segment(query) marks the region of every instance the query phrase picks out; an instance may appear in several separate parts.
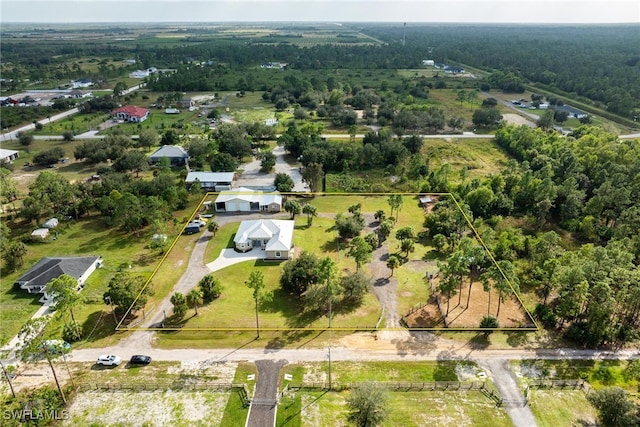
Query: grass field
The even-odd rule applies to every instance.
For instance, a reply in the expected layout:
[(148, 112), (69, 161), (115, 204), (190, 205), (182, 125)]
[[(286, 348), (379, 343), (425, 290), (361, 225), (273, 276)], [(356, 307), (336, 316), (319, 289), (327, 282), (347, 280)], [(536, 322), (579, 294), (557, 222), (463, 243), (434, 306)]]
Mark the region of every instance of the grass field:
[[(388, 404), (388, 416), (381, 426), (467, 426), (492, 427), (513, 426), (504, 409), (495, 407), (495, 403), (477, 391), (442, 392), (387, 392)], [(347, 426), (352, 424), (348, 422), (348, 409), (346, 402), (349, 392), (303, 392), (282, 399), (278, 412), (276, 426)]]
[(530, 392), (529, 405), (533, 413), (539, 427), (562, 427), (585, 426), (596, 426), (596, 411), (587, 400), (584, 392), (580, 391), (556, 390), (558, 391), (546, 390), (534, 390)]
[[(93, 332), (88, 341), (84, 341), (79, 345), (94, 346), (104, 346), (121, 337), (113, 333), (115, 325), (109, 309), (102, 300), (102, 295), (106, 291), (109, 280), (121, 269), (149, 276), (160, 262), (161, 254), (156, 250), (149, 249), (148, 244), (153, 233), (151, 229), (143, 230), (139, 237), (106, 227), (100, 218), (90, 217), (75, 221), (62, 222), (56, 230), (58, 238), (40, 242), (28, 243), (23, 267), (10, 274), (3, 274), (0, 284), (0, 341), (10, 340), (41, 305), (37, 301), (41, 296), (29, 295), (26, 291), (14, 289), (13, 283), (41, 258), (47, 256), (102, 256), (104, 265), (89, 277), (81, 294), (83, 302), (74, 309), (74, 313), (86, 334)], [(157, 295), (167, 288), (166, 293), (174, 285), (181, 270), (174, 265), (181, 260), (174, 255), (186, 253), (179, 244), (176, 250), (171, 252), (163, 265), (167, 270), (156, 276), (152, 284)], [(12, 235), (18, 237), (28, 235), (33, 229), (33, 224), (21, 223), (11, 223)], [(57, 316), (46, 330), (48, 335), (59, 338), (64, 320)], [(178, 232), (170, 226), (168, 234), (170, 238)], [(176, 217), (184, 215), (185, 211), (175, 213)], [(195, 205), (191, 205), (187, 210), (191, 212)], [(178, 243), (187, 242), (179, 239)]]
[(511, 364), (523, 373), (523, 377), (522, 382), (526, 383), (527, 378), (535, 377), (551, 379), (582, 379), (588, 381), (591, 386), (597, 389), (615, 386), (623, 388), (632, 393), (637, 393), (640, 385), (640, 379), (634, 376), (626, 369), (629, 365), (629, 361), (607, 360), (532, 360), (530, 361), (515, 361)]
[[(81, 295), (87, 302), (78, 307), (75, 313), (81, 324), (93, 315), (98, 315), (106, 308), (102, 300), (102, 295), (111, 276), (123, 265), (132, 265), (132, 271), (143, 273), (150, 272), (152, 263), (160, 261), (151, 251), (145, 250), (147, 239), (135, 237), (104, 228), (99, 219), (65, 222), (57, 229), (58, 237), (55, 241), (28, 243), (27, 254), (24, 259), (24, 267), (11, 274), (3, 275), (0, 297), (2, 308), (0, 312), (0, 322), (5, 340), (14, 336), (26, 320), (31, 317), (39, 305), (36, 301), (40, 296), (28, 296), (27, 291), (13, 289), (13, 282), (40, 259), (46, 256), (83, 256), (98, 255), (103, 257), (104, 261), (103, 267), (95, 271), (86, 283)], [(28, 230), (33, 229), (27, 225)]]
[[(495, 407), (495, 403), (479, 392), (474, 391), (387, 392), (389, 403), (388, 419), (381, 425), (388, 426), (460, 425), (469, 426), (510, 426), (511, 423), (504, 409)], [(331, 369), (334, 384), (370, 381), (389, 382), (400, 381), (421, 382), (440, 381), (457, 381), (456, 366), (460, 364), (470, 368), (476, 367), (472, 362), (441, 361), (437, 362), (408, 362), (333, 362)], [(346, 401), (349, 391), (335, 392), (313, 392), (300, 391), (286, 393), (279, 406), (276, 425), (281, 426), (343, 426), (350, 425), (347, 420), (348, 412)], [(327, 382), (328, 363), (285, 364), (282, 372), (293, 376), (293, 383), (306, 382)]]

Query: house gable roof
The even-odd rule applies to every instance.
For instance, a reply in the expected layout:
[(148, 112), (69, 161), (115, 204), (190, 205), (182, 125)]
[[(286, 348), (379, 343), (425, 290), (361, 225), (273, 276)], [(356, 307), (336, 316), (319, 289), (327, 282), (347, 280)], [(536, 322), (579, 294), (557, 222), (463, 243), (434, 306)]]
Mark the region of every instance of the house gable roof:
[(266, 245), (265, 249), (269, 251), (272, 250), (278, 250), (287, 251), (291, 249), (292, 245), (294, 225), (294, 221), (290, 220), (252, 220), (248, 221), (242, 221), (234, 238), (234, 243), (244, 243), (254, 239), (269, 239)]
[(93, 257), (44, 257), (22, 276), (15, 281), (22, 287), (40, 286), (44, 286), (52, 280), (63, 274), (79, 279), (100, 257), (95, 256)]
[(225, 203), (235, 201), (259, 203), (261, 205), (267, 205), (274, 203), (282, 204), (282, 196), (277, 193), (263, 193), (243, 187), (239, 187), (238, 189), (234, 190), (221, 191), (214, 203)]
[(185, 182), (189, 183), (194, 182), (197, 180), (201, 182), (231, 182), (234, 180), (235, 172), (189, 172), (185, 180)]
[(4, 149), (0, 148), (0, 160), (8, 158), (18, 153), (20, 152), (14, 150)]
[(120, 113), (124, 113), (132, 117), (136, 117), (141, 118), (146, 116), (149, 112), (149, 110), (141, 107), (133, 106), (124, 106), (115, 110), (110, 114), (114, 115)]
[(150, 158), (160, 158), (164, 157), (171, 158), (189, 158), (188, 154), (183, 148), (179, 146), (163, 145), (162, 147), (158, 148), (155, 152), (150, 155)]

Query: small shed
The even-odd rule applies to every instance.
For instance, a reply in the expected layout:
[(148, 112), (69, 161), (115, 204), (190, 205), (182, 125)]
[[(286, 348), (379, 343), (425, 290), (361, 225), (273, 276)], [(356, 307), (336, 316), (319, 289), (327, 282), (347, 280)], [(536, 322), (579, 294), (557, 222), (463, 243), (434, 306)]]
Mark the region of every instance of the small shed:
[(427, 204), (432, 202), (432, 201), (431, 197), (427, 196), (421, 196), (419, 199), (420, 202), (423, 206)]
[(56, 228), (59, 224), (59, 222), (57, 218), (51, 218), (44, 223), (42, 227), (44, 228), (51, 229)]
[(166, 242), (167, 238), (167, 235), (165, 234), (155, 234), (152, 236), (152, 240), (157, 243), (162, 243)]
[(38, 228), (31, 233), (31, 237), (34, 239), (44, 240), (45, 239), (49, 236), (50, 232), (51, 231), (47, 228)]

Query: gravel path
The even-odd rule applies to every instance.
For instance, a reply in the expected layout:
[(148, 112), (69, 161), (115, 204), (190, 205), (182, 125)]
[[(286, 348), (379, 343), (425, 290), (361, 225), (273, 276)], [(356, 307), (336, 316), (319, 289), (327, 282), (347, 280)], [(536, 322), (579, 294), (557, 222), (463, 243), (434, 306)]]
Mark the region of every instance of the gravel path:
[(302, 192), (309, 191), (308, 186), (303, 183), (301, 174), (299, 164), (293, 166), (286, 162), (285, 157), (285, 149), (279, 145), (272, 151), (276, 158), (276, 163), (273, 171), (268, 173), (261, 171), (261, 161), (255, 158), (251, 162), (243, 164), (239, 167), (242, 171), (236, 182), (235, 187), (245, 187), (271, 189), (273, 186), (276, 173), (284, 173), (290, 176), (294, 183), (293, 192)]
[(274, 426), (277, 408), (278, 381), (280, 370), (288, 361), (280, 359), (276, 361), (272, 360), (256, 360), (255, 364), (258, 370), (258, 377), (253, 397), (249, 411), (246, 427), (263, 427)]
[[(374, 250), (372, 256), (372, 260), (367, 266), (370, 273), (375, 279), (372, 289), (372, 291), (379, 301), (385, 312), (385, 327), (390, 328), (400, 328), (399, 320), (400, 316), (398, 312), (396, 290), (398, 281), (396, 277), (391, 276), (391, 270), (387, 268), (386, 264), (389, 254), (388, 242), (384, 242), (382, 245)], [(365, 235), (374, 231), (378, 225), (373, 213), (363, 213), (367, 225), (363, 233)]]
[(530, 408), (526, 403), (526, 401), (517, 384), (516, 379), (509, 365), (509, 360), (505, 359), (476, 359), (477, 364), (487, 371), (489, 377), (494, 383), (498, 389), (503, 400), (503, 405), (510, 417), (516, 427), (535, 427), (537, 424)]

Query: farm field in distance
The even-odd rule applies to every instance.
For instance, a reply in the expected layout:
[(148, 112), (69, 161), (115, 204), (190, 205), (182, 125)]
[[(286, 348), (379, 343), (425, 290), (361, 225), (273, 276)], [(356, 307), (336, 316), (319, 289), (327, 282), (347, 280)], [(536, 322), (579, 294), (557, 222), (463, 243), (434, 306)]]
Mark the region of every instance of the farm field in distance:
[[(618, 392), (629, 420), (639, 413), (640, 245), (638, 212), (640, 164), (640, 62), (633, 47), (640, 44), (637, 24), (575, 25), (493, 25), (337, 22), (199, 22), (79, 24), (3, 24), (0, 39), (0, 272), (0, 360), (6, 372), (0, 383), (3, 405), (14, 413), (45, 404), (67, 418), (51, 425), (265, 425), (290, 426), (351, 426), (363, 411), (363, 399), (384, 412), (373, 425), (573, 426), (605, 424), (598, 398)], [(16, 283), (39, 261), (48, 257), (99, 256), (102, 264), (86, 278), (71, 270), (69, 280), (49, 280), (35, 291), (57, 286), (49, 316), (29, 320), (42, 306), (29, 282)], [(238, 237), (241, 221), (292, 220), (288, 223), (265, 222)], [(122, 364), (107, 367), (94, 362), (107, 353), (122, 357)], [(217, 197), (240, 187), (251, 190), (218, 205)], [(151, 356), (150, 365), (136, 366), (128, 360), (135, 354)], [(58, 228), (36, 232), (56, 217)]]

